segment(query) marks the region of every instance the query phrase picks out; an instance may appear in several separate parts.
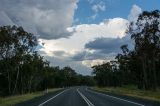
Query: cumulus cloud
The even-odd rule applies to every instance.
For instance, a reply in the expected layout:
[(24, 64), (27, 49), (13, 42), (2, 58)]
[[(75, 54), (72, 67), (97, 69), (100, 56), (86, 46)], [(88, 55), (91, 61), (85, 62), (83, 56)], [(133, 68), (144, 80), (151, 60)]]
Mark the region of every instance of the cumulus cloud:
[(48, 55), (45, 51), (40, 51), (42, 50), (38, 51), (38, 53), (40, 53), (44, 58), (45, 59), (49, 61), (51, 66), (60, 66), (58, 67), (62, 68), (66, 66), (70, 66), (72, 68), (78, 73), (85, 75), (91, 75), (92, 71), (91, 67), (89, 67), (84, 64), (83, 65), (81, 61), (76, 61), (72, 59), (71, 60), (71, 56), (73, 56), (73, 54), (70, 54), (64, 51), (52, 51), (52, 55)]
[(109, 53), (107, 54), (100, 51), (98, 51), (90, 52), (90, 50), (87, 50), (80, 52), (74, 55), (72, 56), (74, 57), (70, 57), (75, 61), (78, 61), (82, 63), (84, 65), (88, 67), (92, 67), (94, 65), (98, 64), (102, 64), (104, 62), (111, 60), (113, 60), (116, 54), (117, 53)]
[[(109, 53), (103, 52), (99, 50), (86, 48), (85, 45), (92, 41), (94, 41), (98, 38), (119, 39), (123, 38), (125, 35), (126, 27), (127, 29), (128, 20), (126, 20), (122, 18), (115, 18), (111, 19), (108, 19), (98, 24), (83, 24), (70, 27), (67, 29), (73, 34), (69, 39), (65, 38), (63, 38), (55, 40), (50, 40), (40, 39), (42, 40), (40, 41), (45, 43), (42, 49), (40, 50), (46, 53), (46, 55), (50, 56), (49, 60), (53, 60), (54, 66), (55, 64), (58, 65), (63, 66), (69, 64), (73, 67), (78, 67), (80, 70), (80, 67), (83, 67), (84, 70), (86, 66), (87, 68), (87, 70), (91, 70), (89, 67), (97, 63), (101, 63), (102, 61), (100, 60), (110, 60), (114, 59), (115, 53)], [(92, 64), (87, 64), (90, 62)]]
[(141, 14), (142, 13), (142, 9), (138, 6), (137, 5), (133, 5), (129, 15), (128, 17), (129, 21), (134, 21), (134, 23), (137, 19), (140, 13)]
[(84, 51), (80, 51), (76, 53), (72, 56), (71, 55), (71, 59), (75, 60), (76, 61), (90, 60), (98, 59), (102, 59), (103, 58), (104, 60), (105, 54), (102, 54), (97, 51), (93, 51), (85, 50)]
[(133, 48), (133, 44), (132, 40), (131, 40), (129, 35), (126, 36), (122, 38), (98, 38), (93, 41), (88, 42), (85, 46), (85, 51), (81, 52), (78, 53), (74, 55), (72, 59), (76, 61), (82, 61), (82, 64), (88, 66), (86, 67), (91, 67), (98, 64), (101, 64), (107, 61), (114, 60), (116, 55), (118, 54), (116, 53), (120, 53), (122, 52), (120, 48), (122, 45), (127, 44), (129, 49), (132, 50)]
[(120, 47), (125, 44), (127, 44), (129, 48), (129, 49), (133, 49), (133, 44), (131, 38), (130, 40), (130, 36), (126, 35), (128, 36), (126, 36), (122, 38), (97, 38), (94, 40), (89, 42), (85, 45), (85, 49), (82, 51), (77, 52), (72, 55), (71, 59), (73, 59), (75, 61), (79, 61), (86, 62), (95, 60), (94, 63), (98, 60), (98, 61), (101, 60), (113, 60), (114, 58), (117, 54), (117, 53), (121, 53), (121, 51)]
[[(97, 64), (100, 64), (107, 60), (112, 60), (117, 53), (120, 52), (120, 46), (124, 44), (131, 44), (129, 40), (131, 37), (126, 36), (125, 32), (127, 28), (129, 21), (134, 21), (142, 11), (137, 5), (134, 5), (129, 16), (128, 15), (128, 20), (122, 18), (116, 17), (118, 18), (107, 19), (103, 21), (98, 24), (83, 24), (72, 26), (72, 23), (79, 22), (79, 18), (73, 21), (74, 12), (77, 7), (77, 0), (18, 0), (0, 0), (0, 25), (16, 25), (23, 26), (26, 30), (35, 34), (40, 35), (39, 41), (44, 44), (39, 47), (39, 53), (45, 57), (45, 58), (51, 62), (51, 65), (58, 65), (62, 67), (69, 65), (80, 73), (90, 74), (91, 70), (90, 66)], [(88, 0), (92, 6), (92, 10), (95, 12), (94, 17), (95, 19), (99, 11), (105, 11), (106, 7), (104, 2), (95, 3), (96, 0)], [(66, 37), (71, 36), (68, 38)]]
[(68, 51), (72, 54), (73, 52), (73, 55), (75, 51), (80, 51), (84, 49), (85, 44), (89, 42), (89, 41), (93, 41), (94, 39), (98, 37), (111, 38), (118, 38), (116, 37), (123, 38), (121, 37), (125, 36), (125, 32), (127, 27), (128, 21), (122, 18), (115, 18), (106, 20), (105, 21), (98, 24), (83, 24), (75, 26), (68, 28), (73, 34), (69, 39), (63, 38), (56, 40), (46, 40), (42, 39), (42, 43), (43, 41), (45, 44), (43, 50), (44, 51), (50, 53), (48, 52), (53, 51), (62, 50), (68, 52)]
[[(60, 68), (62, 68), (66, 66), (70, 66), (72, 68), (78, 73), (85, 75), (91, 75), (92, 69), (89, 67), (85, 67), (87, 66), (83, 64), (79, 61), (74, 61), (69, 58), (70, 57), (62, 56), (64, 58), (62, 58), (59, 56), (49, 56), (45, 54), (44, 53), (44, 58), (49, 61), (51, 62), (49, 63), (53, 66), (60, 66)], [(61, 53), (63, 54), (62, 51)], [(42, 54), (42, 51), (41, 52)]]
[(95, 65), (102, 64), (108, 61), (106, 60), (100, 59), (97, 59), (93, 60), (86, 60), (82, 61), (82, 64), (88, 67), (91, 67)]
[(67, 30), (67, 28), (71, 26), (73, 22), (73, 20), (74, 12), (77, 7), (76, 2), (77, 4), (77, 0), (0, 0), (0, 14), (1, 16), (0, 21), (0, 25), (10, 25), (14, 24), (16, 25), (23, 26), (27, 31), (40, 35), (41, 38), (48, 39), (57, 39), (63, 37), (67, 37), (71, 35)]
[[(128, 44), (129, 49), (133, 49), (133, 44), (130, 38), (130, 36), (125, 34), (128, 25), (130, 21), (132, 21), (136, 20), (141, 10), (138, 6), (134, 5), (132, 8), (130, 15), (128, 16), (128, 20), (122, 18), (116, 17), (118, 18), (107, 19), (102, 22), (98, 24), (83, 24), (70, 27), (68, 27), (68, 29), (72, 34), (69, 39), (63, 38), (56, 40), (47, 40), (43, 39), (41, 40), (45, 43), (44, 48), (40, 49), (45, 52), (46, 52), (47, 55), (52, 54), (53, 60), (52, 58), (53, 61), (55, 57), (56, 64), (62, 66), (69, 64), (73, 67), (79, 68), (78, 70), (83, 70), (83, 69), (90, 70), (92, 69), (88, 68), (96, 64), (100, 64), (107, 61), (115, 59), (114, 58), (118, 52), (121, 52), (120, 47), (121, 45)], [(82, 69), (80, 67), (84, 67)]]
[(120, 46), (125, 45), (123, 44), (127, 44), (131, 50), (133, 48), (132, 46), (132, 42), (129, 36), (126, 36), (122, 38), (98, 38), (93, 41), (90, 42), (85, 45), (85, 48), (92, 50), (96, 50), (101, 52), (104, 53), (108, 54), (109, 53), (113, 53), (117, 54), (115, 53), (120, 53), (121, 49), (120, 51)]

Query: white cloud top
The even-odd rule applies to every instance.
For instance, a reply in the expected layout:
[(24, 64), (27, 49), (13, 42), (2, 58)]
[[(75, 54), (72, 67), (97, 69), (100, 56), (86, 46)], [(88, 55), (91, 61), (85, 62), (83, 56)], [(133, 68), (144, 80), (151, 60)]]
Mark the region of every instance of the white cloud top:
[(142, 13), (142, 9), (138, 6), (137, 5), (133, 5), (129, 15), (128, 17), (129, 21), (136, 21), (140, 13), (141, 14)]
[(104, 21), (99, 24), (83, 24), (72, 27), (69, 28), (70, 32), (71, 30), (73, 34), (68, 40), (68, 38), (64, 38), (56, 40), (43, 40), (43, 41), (45, 44), (43, 49), (46, 51), (62, 50), (67, 51), (73, 52), (74, 51), (78, 51), (84, 49), (84, 45), (88, 42), (93, 40), (98, 37), (112, 38), (116, 38), (118, 37), (123, 38), (121, 37), (125, 36), (125, 32), (127, 27), (128, 21), (124, 19), (120, 18), (116, 18), (112, 19), (109, 19)]

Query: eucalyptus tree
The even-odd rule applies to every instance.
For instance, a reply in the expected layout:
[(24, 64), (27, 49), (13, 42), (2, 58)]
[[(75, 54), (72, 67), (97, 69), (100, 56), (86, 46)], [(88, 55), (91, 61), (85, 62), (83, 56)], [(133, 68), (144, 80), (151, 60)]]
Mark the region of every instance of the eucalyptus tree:
[(3, 65), (2, 69), (4, 69), (2, 73), (7, 75), (6, 77), (8, 80), (8, 90), (9, 94), (14, 93), (15, 93), (17, 89), (18, 81), (20, 73), (20, 69), (24, 62), (23, 61), (23, 57), (27, 54), (32, 54), (34, 50), (37, 45), (37, 40), (35, 36), (33, 36), (33, 34), (26, 32), (22, 27), (12, 26), (2, 26), (4, 27), (0, 27), (0, 59), (1, 61), (5, 61)]
[(131, 36), (135, 43), (135, 48), (134, 48), (136, 56), (137, 56), (140, 63), (138, 64), (142, 64), (140, 68), (139, 69), (142, 69), (142, 73), (143, 88), (145, 89), (149, 89), (153, 88), (155, 90), (157, 87), (157, 74), (159, 70), (158, 71), (157, 64), (160, 62), (158, 58), (160, 53), (160, 11), (157, 10), (149, 12), (145, 11), (139, 15), (139, 16), (136, 22), (134, 22), (130, 23), (129, 29), (128, 32)]

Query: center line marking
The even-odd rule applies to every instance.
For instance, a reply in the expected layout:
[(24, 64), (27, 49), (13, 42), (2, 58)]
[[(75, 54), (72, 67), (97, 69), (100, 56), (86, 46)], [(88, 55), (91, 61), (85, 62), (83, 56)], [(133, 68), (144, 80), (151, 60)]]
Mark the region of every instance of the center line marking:
[(79, 87), (77, 90), (77, 91), (79, 94), (84, 100), (88, 105), (89, 106), (95, 106), (86, 98), (88, 97), (86, 97), (79, 91)]

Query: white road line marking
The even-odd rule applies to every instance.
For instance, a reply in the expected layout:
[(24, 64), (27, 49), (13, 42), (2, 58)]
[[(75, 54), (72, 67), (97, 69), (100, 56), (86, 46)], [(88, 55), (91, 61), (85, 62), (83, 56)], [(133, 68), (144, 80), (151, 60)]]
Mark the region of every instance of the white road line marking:
[(66, 91), (70, 89), (67, 89), (63, 91), (54, 96), (40, 104), (37, 106), (42, 106), (46, 103), (55, 98)]
[(79, 90), (78, 88), (77, 91), (79, 94), (84, 100), (88, 105), (89, 106), (95, 106), (87, 99), (88, 98), (84, 96)]
[(141, 106), (145, 106), (145, 105), (138, 103), (134, 102), (124, 99), (113, 96), (112, 96), (105, 94), (93, 91), (86, 89), (88, 91), (93, 93), (102, 95), (116, 99), (120, 100), (131, 103), (137, 105)]

